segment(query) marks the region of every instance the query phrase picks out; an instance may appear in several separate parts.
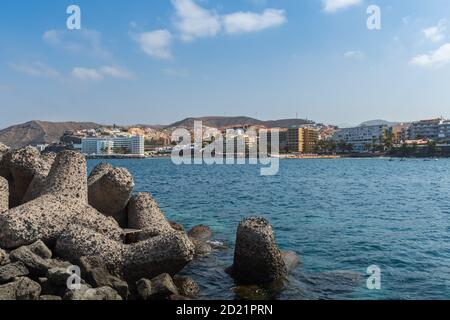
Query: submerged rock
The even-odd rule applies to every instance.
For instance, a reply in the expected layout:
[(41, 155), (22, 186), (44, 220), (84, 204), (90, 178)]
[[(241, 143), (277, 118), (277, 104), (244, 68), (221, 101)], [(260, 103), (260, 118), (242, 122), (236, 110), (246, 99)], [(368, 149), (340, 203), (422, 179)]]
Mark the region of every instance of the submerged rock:
[(212, 236), (212, 231), (210, 227), (203, 225), (197, 225), (199, 226), (194, 226), (193, 228), (189, 230), (188, 235), (191, 238), (202, 240), (206, 240), (211, 238)]
[(290, 272), (291, 272), (300, 265), (301, 265), (301, 261), (299, 256), (293, 251), (282, 251), (282, 257), (285, 263), (287, 271)]
[(273, 282), (265, 284), (259, 285), (241, 285), (234, 288), (234, 292), (237, 299), (246, 300), (256, 301), (271, 300), (276, 300), (280, 294), (285, 288), (283, 279), (280, 279)]
[(332, 297), (337, 295), (335, 294), (346, 294), (354, 292), (363, 282), (363, 275), (357, 272), (346, 270), (340, 270), (336, 271), (324, 272), (304, 275), (302, 281), (309, 286), (311, 291), (316, 292), (320, 298), (325, 299)]
[(203, 257), (209, 255), (212, 251), (212, 246), (208, 243), (205, 241), (200, 240), (192, 238), (190, 238), (190, 241), (194, 244), (195, 248), (195, 255), (198, 257)]
[(232, 276), (238, 283), (245, 284), (257, 284), (270, 283), (276, 280), (284, 278), (287, 274), (287, 270), (280, 251), (276, 243), (273, 231), (271, 226), (267, 220), (263, 218), (248, 218), (240, 223), (237, 232), (234, 261), (231, 271)]
[(181, 224), (174, 221), (169, 221), (169, 223), (174, 230), (184, 232), (185, 230), (184, 226)]

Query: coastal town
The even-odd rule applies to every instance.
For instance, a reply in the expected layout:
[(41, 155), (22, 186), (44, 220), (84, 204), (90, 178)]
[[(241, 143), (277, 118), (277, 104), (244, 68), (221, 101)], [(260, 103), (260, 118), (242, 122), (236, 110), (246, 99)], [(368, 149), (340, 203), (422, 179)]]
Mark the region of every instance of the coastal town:
[[(380, 156), (403, 157), (438, 157), (450, 155), (450, 120), (442, 118), (436, 118), (405, 123), (396, 123), (379, 120), (367, 122), (355, 127), (341, 128), (337, 126), (320, 124), (305, 119), (304, 124), (276, 127), (243, 123), (213, 128), (207, 125), (202, 126), (203, 132), (213, 129), (223, 134), (224, 138), (224, 144), (237, 144), (238, 139), (245, 144), (247, 155), (250, 148), (259, 146), (262, 131), (269, 135), (276, 130), (279, 136), (279, 153), (281, 158), (354, 157), (369, 157)], [(37, 144), (33, 145), (43, 152), (59, 152), (65, 150), (76, 150), (90, 157), (131, 157), (136, 158), (169, 156), (178, 143), (172, 139), (173, 131), (182, 128), (192, 133), (194, 129), (192, 123), (188, 121), (189, 125), (181, 122), (181, 127), (175, 126), (147, 126), (143, 125), (135, 126), (103, 126), (97, 125), (91, 128), (79, 130), (66, 130), (57, 142), (49, 144)], [(212, 142), (214, 138), (205, 134), (203, 138), (203, 146)], [(256, 131), (255, 135), (247, 134)]]

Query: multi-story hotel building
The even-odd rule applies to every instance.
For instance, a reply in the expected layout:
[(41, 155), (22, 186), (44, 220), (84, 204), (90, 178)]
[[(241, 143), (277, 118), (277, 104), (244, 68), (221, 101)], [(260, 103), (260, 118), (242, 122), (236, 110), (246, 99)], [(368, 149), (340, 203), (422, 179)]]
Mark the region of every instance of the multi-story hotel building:
[(312, 154), (316, 152), (316, 148), (319, 138), (319, 134), (317, 130), (311, 128), (303, 127), (294, 127), (288, 129), (287, 134), (287, 147), (289, 152), (298, 153), (308, 154)]
[(439, 136), (440, 127), (444, 120), (439, 118), (438, 119), (424, 120), (418, 121), (412, 123), (408, 130), (408, 138), (411, 140), (421, 139), (425, 139), (438, 140)]
[(345, 128), (341, 129), (334, 134), (332, 139), (337, 142), (343, 141), (348, 144), (352, 146), (354, 152), (367, 152), (374, 143), (380, 143), (380, 141), (383, 136), (388, 129), (388, 125), (374, 125), (372, 126), (362, 126), (350, 128)]
[(88, 155), (110, 155), (118, 154), (141, 155), (145, 155), (144, 144), (144, 136), (121, 136), (119, 137), (90, 137), (82, 139), (81, 148), (81, 153)]
[(439, 131), (438, 136), (439, 142), (448, 143), (446, 144), (450, 143), (450, 120), (443, 120), (439, 127)]
[(437, 118), (439, 119), (423, 120), (412, 123), (408, 130), (408, 139), (413, 140), (421, 139), (425, 139), (437, 141), (450, 141), (450, 121), (442, 118)]
[(409, 128), (411, 125), (411, 123), (400, 123), (394, 125), (390, 128), (392, 135), (393, 139), (393, 143), (398, 144), (399, 144), (407, 140), (408, 140), (408, 132)]

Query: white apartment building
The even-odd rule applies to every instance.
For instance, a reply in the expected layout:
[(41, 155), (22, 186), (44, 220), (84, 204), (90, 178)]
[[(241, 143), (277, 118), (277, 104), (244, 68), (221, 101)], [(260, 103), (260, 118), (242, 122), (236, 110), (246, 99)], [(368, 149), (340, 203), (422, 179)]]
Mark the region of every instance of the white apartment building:
[(82, 153), (88, 155), (110, 155), (119, 154), (140, 155), (145, 155), (144, 146), (144, 136), (114, 137), (109, 136), (107, 137), (90, 137), (82, 139), (81, 150)]
[(426, 120), (417, 121), (412, 123), (408, 130), (408, 138), (411, 140), (422, 139), (426, 139), (438, 141), (446, 141), (450, 140), (450, 120), (446, 120), (442, 118)]
[(443, 142), (450, 142), (450, 120), (443, 120), (439, 127), (438, 139)]
[(381, 138), (384, 134), (388, 127), (387, 125), (376, 125), (372, 126), (362, 126), (350, 128), (343, 128), (338, 131), (333, 135), (332, 139), (337, 142), (343, 141), (348, 144), (352, 145), (354, 152), (365, 152), (369, 150), (368, 146), (369, 146), (375, 143), (379, 143)]
[(441, 119), (433, 119), (429, 120), (423, 120), (412, 123), (408, 130), (408, 137), (410, 140), (423, 139), (428, 139), (437, 140), (439, 136), (440, 125), (442, 124), (443, 120)]

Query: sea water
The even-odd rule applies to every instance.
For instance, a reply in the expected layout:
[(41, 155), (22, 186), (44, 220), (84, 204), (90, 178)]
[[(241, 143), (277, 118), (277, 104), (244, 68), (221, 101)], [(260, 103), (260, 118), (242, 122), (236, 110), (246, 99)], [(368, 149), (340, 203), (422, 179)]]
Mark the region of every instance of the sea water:
[[(450, 160), (426, 161), (415, 159), (405, 161), (381, 159), (335, 159), (281, 160), (279, 173), (275, 176), (261, 176), (258, 167), (248, 165), (222, 166), (195, 165), (177, 166), (168, 159), (145, 159), (141, 160), (107, 160), (114, 165), (127, 168), (135, 177), (135, 191), (151, 192), (168, 218), (183, 224), (187, 229), (198, 224), (209, 225), (214, 231), (213, 241), (220, 246), (212, 255), (194, 261), (182, 272), (196, 279), (202, 290), (201, 299), (230, 299), (262, 294), (258, 288), (238, 288), (223, 270), (232, 263), (236, 228), (241, 219), (250, 216), (264, 216), (272, 223), (280, 249), (295, 251), (301, 258), (302, 263), (289, 277), (283, 287), (261, 296), (282, 299), (450, 299)], [(367, 285), (367, 267), (377, 265), (381, 272), (381, 290), (370, 290)], [(102, 160), (91, 160), (87, 163), (90, 169)]]

